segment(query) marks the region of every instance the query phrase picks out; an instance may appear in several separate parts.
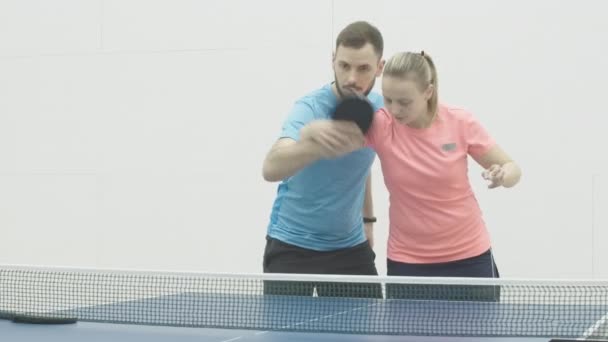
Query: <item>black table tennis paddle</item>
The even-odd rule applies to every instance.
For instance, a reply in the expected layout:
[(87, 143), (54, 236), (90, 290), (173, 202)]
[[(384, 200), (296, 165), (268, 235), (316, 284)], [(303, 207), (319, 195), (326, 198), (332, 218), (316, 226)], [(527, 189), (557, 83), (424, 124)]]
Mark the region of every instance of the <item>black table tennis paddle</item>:
[(366, 134), (372, 123), (374, 114), (374, 110), (372, 104), (366, 97), (354, 94), (349, 94), (351, 95), (344, 96), (338, 104), (336, 109), (333, 115), (333, 119), (338, 120), (346, 120), (355, 122), (361, 130), (363, 134)]
[(77, 318), (73, 317), (49, 316), (41, 315), (23, 314), (15, 313), (4, 311), (0, 311), (0, 320), (9, 320), (15, 323), (38, 324), (58, 325), (65, 324), (73, 324), (77, 322)]

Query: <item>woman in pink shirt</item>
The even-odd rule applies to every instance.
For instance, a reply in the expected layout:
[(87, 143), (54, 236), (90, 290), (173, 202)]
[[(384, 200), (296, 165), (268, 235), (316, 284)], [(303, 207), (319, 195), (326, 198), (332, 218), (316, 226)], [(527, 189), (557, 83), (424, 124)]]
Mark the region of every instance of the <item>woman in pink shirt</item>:
[(471, 157), (484, 168), (483, 176), (489, 183), (489, 188), (512, 187), (518, 183), (521, 173), (520, 168), (499, 146), (474, 116), (467, 110), (440, 103), (438, 99), (437, 74), (433, 60), (425, 53), (402, 52), (392, 56), (384, 66), (382, 84), (385, 107), (376, 112), (372, 126), (366, 136), (366, 144), (377, 152), (382, 168), (384, 180), (390, 196), (387, 275), (406, 276), (484, 277), (495, 278), (499, 276), (492, 256), (490, 239), (476, 198), (469, 182), (467, 158)]

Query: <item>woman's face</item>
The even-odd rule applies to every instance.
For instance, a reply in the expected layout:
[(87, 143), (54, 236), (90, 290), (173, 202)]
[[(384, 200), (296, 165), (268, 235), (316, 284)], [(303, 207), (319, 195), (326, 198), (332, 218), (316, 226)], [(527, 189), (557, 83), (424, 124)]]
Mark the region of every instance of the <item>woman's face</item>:
[(433, 92), (432, 85), (423, 90), (413, 78), (388, 76), (385, 75), (382, 80), (382, 89), (385, 107), (398, 122), (408, 125), (414, 125), (424, 120), (428, 112), (428, 102)]

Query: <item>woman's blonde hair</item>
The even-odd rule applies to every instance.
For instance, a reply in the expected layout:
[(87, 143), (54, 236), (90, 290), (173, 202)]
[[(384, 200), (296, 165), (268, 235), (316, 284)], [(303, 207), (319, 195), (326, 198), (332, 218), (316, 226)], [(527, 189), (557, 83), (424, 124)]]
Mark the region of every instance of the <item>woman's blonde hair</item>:
[(383, 75), (401, 78), (411, 78), (416, 82), (421, 91), (425, 91), (429, 85), (433, 85), (433, 92), (428, 101), (428, 108), (429, 112), (435, 115), (438, 105), (438, 82), (436, 68), (432, 58), (423, 51), (421, 53), (407, 52), (401, 52), (394, 55), (389, 59), (384, 67)]

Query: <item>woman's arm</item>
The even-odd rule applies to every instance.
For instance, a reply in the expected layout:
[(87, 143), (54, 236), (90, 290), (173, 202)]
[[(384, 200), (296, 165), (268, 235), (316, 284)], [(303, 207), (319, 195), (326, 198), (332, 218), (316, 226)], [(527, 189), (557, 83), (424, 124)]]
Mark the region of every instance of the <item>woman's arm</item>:
[(495, 145), (482, 155), (480, 157), (474, 158), (478, 164), (484, 168), (483, 177), (491, 182), (488, 188), (494, 188), (500, 186), (508, 188), (515, 186), (520, 181), (521, 175), (521, 170), (517, 163), (511, 159), (509, 155), (501, 148), (497, 145)]

